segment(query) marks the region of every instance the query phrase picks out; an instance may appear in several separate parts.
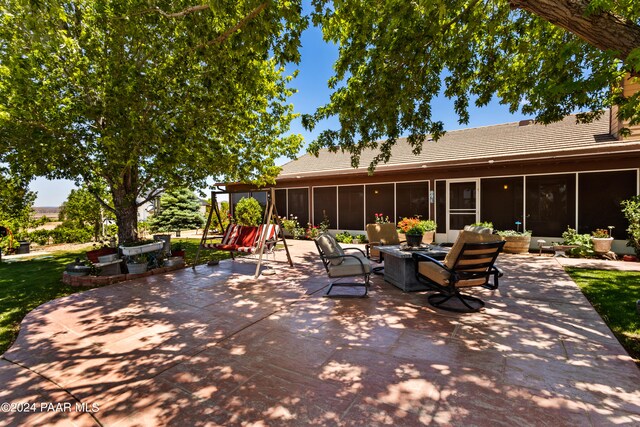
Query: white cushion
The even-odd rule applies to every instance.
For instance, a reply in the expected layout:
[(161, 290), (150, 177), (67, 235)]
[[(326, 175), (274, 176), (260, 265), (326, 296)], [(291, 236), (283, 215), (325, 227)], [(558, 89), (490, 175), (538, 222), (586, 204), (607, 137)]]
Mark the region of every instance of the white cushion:
[(329, 261), (331, 265), (340, 265), (343, 261), (344, 251), (337, 242), (334, 237), (327, 233), (324, 233), (315, 239), (318, 245), (326, 257), (340, 256), (335, 258), (330, 258)]

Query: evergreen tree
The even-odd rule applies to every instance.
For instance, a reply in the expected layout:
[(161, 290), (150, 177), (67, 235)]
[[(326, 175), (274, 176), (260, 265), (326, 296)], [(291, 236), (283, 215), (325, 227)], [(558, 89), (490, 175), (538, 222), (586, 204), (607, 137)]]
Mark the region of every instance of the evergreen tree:
[(166, 192), (161, 196), (160, 203), (160, 212), (150, 218), (149, 223), (151, 229), (155, 231), (175, 231), (185, 229), (193, 229), (202, 227), (205, 221), (199, 210), (200, 208), (200, 201), (190, 189), (182, 188)]

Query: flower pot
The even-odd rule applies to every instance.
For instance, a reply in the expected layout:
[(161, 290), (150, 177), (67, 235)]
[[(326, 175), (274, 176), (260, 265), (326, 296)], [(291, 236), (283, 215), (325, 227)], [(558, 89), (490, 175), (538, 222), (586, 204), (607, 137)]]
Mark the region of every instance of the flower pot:
[(115, 248), (105, 247), (106, 248), (102, 248), (94, 250), (88, 251), (86, 254), (87, 258), (93, 263), (96, 263), (103, 262), (98, 259), (103, 256), (115, 254), (117, 255), (117, 251)]
[(598, 238), (592, 237), (591, 239), (595, 253), (600, 254), (608, 253), (611, 249), (613, 241), (613, 237), (605, 238)]
[(425, 244), (430, 244), (434, 242), (435, 235), (435, 231), (427, 231), (423, 234), (422, 243)]
[(529, 234), (524, 236), (504, 236), (503, 239), (506, 242), (503, 248), (504, 253), (520, 254), (529, 252), (531, 237)]
[(407, 234), (406, 237), (406, 241), (408, 246), (413, 247), (419, 247), (422, 241), (423, 235), (411, 235)]
[(151, 252), (161, 250), (164, 245), (164, 241), (160, 241), (136, 246), (127, 247), (121, 246), (120, 247), (123, 255), (128, 256), (139, 255), (139, 254)]
[(147, 270), (148, 265), (145, 263), (127, 263), (127, 269), (129, 274), (138, 274), (145, 273)]

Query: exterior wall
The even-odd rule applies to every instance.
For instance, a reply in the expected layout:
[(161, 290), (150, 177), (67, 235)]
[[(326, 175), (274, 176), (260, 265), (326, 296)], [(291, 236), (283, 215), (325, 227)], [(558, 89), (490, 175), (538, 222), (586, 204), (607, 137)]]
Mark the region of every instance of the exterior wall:
[[(567, 173), (625, 170), (640, 168), (640, 151), (621, 154), (602, 154), (587, 156), (548, 159), (543, 161), (521, 161), (497, 162), (465, 166), (441, 168), (419, 167), (411, 170), (389, 171), (379, 169), (374, 175), (370, 176), (365, 173), (341, 174), (325, 176), (279, 179), (275, 188), (307, 188), (309, 192), (309, 213), (313, 212), (313, 187), (365, 184), (395, 183), (417, 181), (427, 181), (432, 194), (436, 188), (436, 180), (475, 179), (499, 177), (545, 175)], [(436, 218), (435, 193), (430, 198), (430, 218), (440, 222), (442, 218)], [(624, 242), (619, 240), (615, 248), (619, 251), (624, 251)], [(616, 237), (620, 239), (627, 234), (621, 230), (617, 230)], [(238, 191), (244, 187), (238, 186), (228, 186), (233, 191)], [(532, 245), (536, 245), (536, 240), (542, 236), (533, 236)], [(543, 236), (558, 241), (559, 236)], [(638, 190), (638, 183), (636, 183), (636, 195)], [(348, 230), (352, 231), (363, 232), (363, 230)]]
[[(640, 125), (629, 126), (628, 123), (622, 122), (617, 118), (618, 108), (616, 105), (611, 108), (610, 123), (610, 133), (619, 139), (627, 141), (636, 141), (640, 140)], [(625, 97), (629, 97), (640, 91), (640, 79), (635, 79), (633, 80), (626, 76), (622, 83), (623, 95)], [(626, 137), (621, 137), (619, 134), (620, 128), (627, 127), (632, 133)]]

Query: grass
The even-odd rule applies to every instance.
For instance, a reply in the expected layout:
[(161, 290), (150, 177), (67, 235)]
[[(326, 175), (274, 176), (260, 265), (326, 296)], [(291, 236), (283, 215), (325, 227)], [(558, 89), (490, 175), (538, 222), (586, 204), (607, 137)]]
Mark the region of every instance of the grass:
[(640, 297), (640, 272), (598, 270), (588, 269), (566, 268), (569, 274), (579, 287), (631, 356), (640, 366), (640, 316), (636, 311), (636, 302)]
[(48, 301), (77, 292), (81, 289), (62, 284), (62, 274), (67, 264), (73, 262), (77, 256), (83, 258), (86, 251), (77, 251), (75, 252), (56, 252), (50, 256), (25, 260), (3, 261), (0, 265), (0, 354), (4, 353), (10, 346), (17, 336), (20, 323), (26, 314), (38, 306)]
[[(73, 262), (77, 256), (84, 260), (87, 249), (79, 251), (63, 252), (55, 252), (48, 256), (38, 257), (35, 253), (33, 259), (15, 259), (10, 262), (6, 259), (0, 263), (0, 354), (4, 353), (16, 339), (21, 321), (29, 312), (45, 302), (88, 289), (68, 286), (62, 283), (62, 274), (67, 264)], [(190, 264), (194, 262), (196, 253), (199, 243), (199, 239), (179, 239), (184, 245), (186, 262)], [(202, 250), (200, 256), (199, 263), (205, 263), (211, 260), (219, 260), (229, 258), (231, 253), (224, 251)]]

